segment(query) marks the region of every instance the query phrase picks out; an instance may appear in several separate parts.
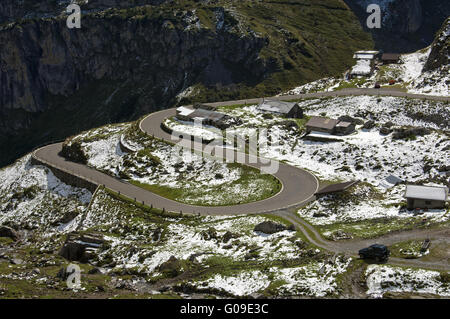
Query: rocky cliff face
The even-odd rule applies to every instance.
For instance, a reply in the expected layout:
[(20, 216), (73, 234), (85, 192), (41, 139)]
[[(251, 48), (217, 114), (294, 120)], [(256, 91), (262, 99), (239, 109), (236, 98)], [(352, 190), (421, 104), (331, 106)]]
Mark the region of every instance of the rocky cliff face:
[(398, 29), (400, 33), (408, 34), (412, 34), (418, 31), (424, 22), (424, 18), (422, 5), (421, 0), (398, 0), (393, 2), (390, 9), (391, 21), (392, 29)]
[(5, 120), (0, 127), (0, 132), (5, 133), (26, 126), (28, 120), (7, 118), (13, 109), (29, 112), (45, 111), (48, 103), (45, 98), (49, 95), (58, 96), (70, 96), (88, 82), (104, 79), (142, 83), (163, 95), (158, 99), (149, 97), (148, 104), (153, 105), (159, 103), (164, 106), (185, 84), (199, 77), (208, 82), (214, 82), (214, 73), (203, 72), (212, 64), (218, 70), (222, 64), (236, 65), (244, 69), (251, 79), (261, 77), (265, 67), (262, 60), (258, 59), (258, 53), (266, 42), (263, 38), (249, 35), (245, 37), (229, 31), (213, 35), (209, 30), (196, 28), (196, 24), (174, 26), (171, 21), (127, 19), (116, 16), (89, 16), (83, 19), (83, 27), (79, 30), (70, 30), (65, 27), (65, 19), (53, 19), (38, 21), (30, 21), (0, 30), (0, 41), (3, 45), (0, 56), (3, 67), (0, 71), (0, 113)]
[(378, 48), (383, 50), (403, 53), (412, 52), (427, 46), (433, 41), (433, 37), (435, 33), (439, 28), (444, 20), (450, 15), (450, 3), (447, 1), (433, 0), (344, 0), (358, 15), (362, 24), (365, 26), (368, 15), (366, 9), (369, 4), (376, 4), (380, 5), (382, 12), (382, 28), (369, 30), (373, 35)]

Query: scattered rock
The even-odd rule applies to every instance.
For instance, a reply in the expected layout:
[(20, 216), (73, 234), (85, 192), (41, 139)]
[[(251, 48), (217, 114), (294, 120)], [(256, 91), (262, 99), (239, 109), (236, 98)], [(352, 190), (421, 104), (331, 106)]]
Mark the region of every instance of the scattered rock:
[(218, 239), (217, 231), (214, 228), (210, 227), (209, 229), (201, 232), (201, 237), (205, 240), (209, 240)]
[(387, 135), (391, 133), (393, 131), (389, 128), (384, 126), (380, 128), (380, 133), (383, 135)]
[(386, 122), (384, 125), (383, 123), (383, 127), (385, 127), (390, 128), (394, 126), (394, 123), (390, 121)]
[(404, 139), (413, 138), (417, 136), (424, 136), (430, 134), (430, 130), (426, 128), (397, 128), (399, 129), (395, 129), (395, 131), (392, 136), (393, 139)]
[(161, 238), (161, 237), (163, 230), (161, 227), (159, 227), (153, 232), (152, 236), (152, 240), (156, 242), (160, 240)]
[(239, 237), (238, 235), (233, 233), (229, 231), (227, 231), (222, 237), (222, 242), (224, 243), (228, 243), (229, 241), (230, 240), (234, 238), (238, 238)]
[(283, 231), (287, 229), (287, 227), (281, 224), (276, 223), (271, 221), (265, 221), (255, 226), (254, 231), (257, 231), (262, 232), (267, 234), (271, 234)]
[(347, 115), (343, 115), (338, 118), (339, 121), (345, 122), (349, 122), (353, 124), (354, 125), (361, 125), (365, 122), (363, 120), (355, 118), (352, 117)]
[(371, 129), (375, 127), (375, 122), (372, 120), (368, 120), (370, 121), (365, 122), (363, 126), (364, 129)]
[(39, 268), (35, 268), (32, 270), (32, 274), (39, 275), (41, 272)]
[(24, 261), (18, 258), (14, 258), (10, 260), (10, 263), (14, 265), (20, 265), (24, 263)]

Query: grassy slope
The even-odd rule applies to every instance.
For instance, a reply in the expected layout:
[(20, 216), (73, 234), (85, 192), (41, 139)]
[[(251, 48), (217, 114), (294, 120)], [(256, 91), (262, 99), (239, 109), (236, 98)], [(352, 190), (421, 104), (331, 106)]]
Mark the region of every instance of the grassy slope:
[(287, 1), (276, 0), (255, 3), (247, 1), (233, 2), (234, 9), (239, 13), (241, 21), (244, 25), (258, 34), (268, 38), (269, 44), (260, 52), (260, 57), (266, 60), (271, 66), (272, 70), (264, 80), (254, 83), (246, 81), (239, 81), (235, 87), (207, 87), (199, 83), (198, 87), (201, 93), (195, 97), (185, 101), (213, 101), (230, 99), (273, 95), (302, 84), (330, 75), (338, 75), (355, 63), (352, 57), (354, 50), (373, 48), (373, 43), (369, 35), (363, 32), (353, 12), (349, 11), (343, 2), (338, 0), (315, 0)]
[[(176, 188), (158, 185), (154, 185), (144, 184), (136, 181), (130, 180), (130, 183), (159, 195), (176, 201), (193, 205), (206, 206), (228, 206), (249, 203), (269, 198), (278, 193), (281, 189), (281, 184), (274, 176), (266, 174), (262, 175), (255, 169), (245, 166), (241, 166), (242, 174), (238, 180), (231, 183), (231, 187), (235, 185), (247, 190), (250, 182), (257, 180), (264, 188), (262, 195), (252, 194), (247, 198), (239, 197), (227, 196), (228, 185), (220, 185), (211, 190), (202, 191), (204, 190), (201, 188), (196, 188), (192, 189), (188, 188)], [(205, 196), (212, 196), (216, 198), (214, 203), (205, 203), (201, 198)], [(196, 197), (201, 197), (199, 199), (193, 202), (186, 199)]]

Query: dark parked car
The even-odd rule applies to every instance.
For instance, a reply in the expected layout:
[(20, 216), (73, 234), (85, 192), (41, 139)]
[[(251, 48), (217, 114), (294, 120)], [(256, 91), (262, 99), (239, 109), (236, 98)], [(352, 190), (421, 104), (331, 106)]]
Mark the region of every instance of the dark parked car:
[(369, 247), (359, 250), (359, 254), (360, 258), (365, 259), (371, 259), (377, 261), (377, 262), (382, 261), (387, 261), (390, 255), (390, 251), (389, 250), (386, 246), (378, 244), (374, 244)]

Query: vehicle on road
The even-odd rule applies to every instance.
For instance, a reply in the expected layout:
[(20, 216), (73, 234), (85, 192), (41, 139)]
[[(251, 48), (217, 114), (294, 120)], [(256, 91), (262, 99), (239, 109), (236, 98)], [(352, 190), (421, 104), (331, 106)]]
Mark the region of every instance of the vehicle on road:
[(361, 249), (358, 253), (361, 259), (365, 259), (374, 260), (378, 262), (387, 261), (390, 255), (390, 251), (389, 250), (385, 245), (375, 244), (365, 248)]

